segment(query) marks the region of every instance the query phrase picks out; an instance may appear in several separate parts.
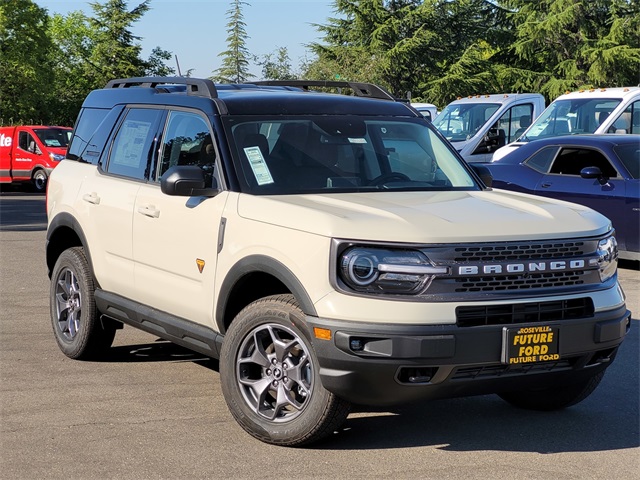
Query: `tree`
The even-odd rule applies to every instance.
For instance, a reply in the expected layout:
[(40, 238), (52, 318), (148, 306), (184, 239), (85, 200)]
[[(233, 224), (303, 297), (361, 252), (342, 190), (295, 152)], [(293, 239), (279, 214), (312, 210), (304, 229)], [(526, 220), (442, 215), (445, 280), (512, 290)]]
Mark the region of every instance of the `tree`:
[[(462, 87), (483, 86), (490, 77), (485, 70), (474, 70), (474, 68), (484, 68), (488, 62), (487, 54), (497, 50), (491, 45), (497, 42), (506, 42), (504, 32), (505, 13), (492, 2), (484, 0), (460, 0), (456, 1), (434, 0), (335, 0), (335, 10), (343, 16), (329, 19), (331, 24), (317, 26), (325, 35), (325, 45), (315, 44), (311, 47), (318, 56), (318, 65), (338, 64), (347, 58), (349, 68), (356, 68), (348, 74), (355, 80), (370, 81), (375, 78), (397, 96), (404, 96), (409, 92), (420, 97), (424, 95), (435, 96), (442, 104), (445, 100), (441, 85), (431, 84), (447, 75), (450, 69), (454, 78), (446, 80), (444, 85), (455, 84)], [(446, 102), (457, 94), (468, 94), (458, 90), (446, 94)], [(469, 82), (460, 82), (455, 79), (462, 76), (472, 77)], [(309, 71), (317, 70), (316, 66), (310, 65)], [(339, 69), (339, 65), (334, 65), (333, 69)]]
[(47, 33), (49, 19), (46, 10), (39, 7), (32, 0), (0, 0), (0, 76), (0, 123), (36, 123), (48, 120), (47, 102), (51, 95), (51, 79), (53, 75), (51, 56), (53, 45)]
[(50, 109), (53, 115), (53, 123), (63, 125), (72, 125), (76, 118), (82, 103), (88, 92), (99, 85), (92, 82), (93, 76), (89, 74), (94, 70), (88, 60), (96, 42), (93, 31), (89, 25), (87, 17), (80, 11), (74, 11), (65, 16), (57, 14), (50, 18), (50, 23), (48, 33), (55, 47), (54, 57), (55, 61), (53, 81), (53, 86), (55, 93), (50, 103)]
[(95, 42), (88, 60), (90, 77), (95, 88), (101, 88), (111, 79), (143, 76), (149, 65), (140, 56), (142, 47), (138, 42), (141, 38), (134, 35), (130, 30), (132, 24), (140, 20), (149, 9), (150, 0), (145, 0), (133, 9), (129, 11), (125, 0), (108, 0), (103, 4), (96, 2), (90, 3), (95, 16), (89, 19), (89, 24), (93, 30), (93, 38)]
[(286, 47), (280, 47), (274, 52), (263, 56), (262, 61), (258, 61), (258, 65), (262, 66), (262, 78), (266, 80), (288, 80), (295, 79), (296, 75), (292, 71), (291, 61)]
[(231, 7), (227, 12), (227, 17), (229, 21), (227, 25), (227, 50), (221, 52), (218, 56), (222, 58), (222, 63), (221, 67), (214, 71), (211, 79), (217, 82), (224, 83), (243, 83), (254, 76), (248, 70), (250, 55), (246, 43), (248, 36), (245, 29), (246, 25), (244, 21), (242, 10), (243, 6), (249, 6), (249, 4), (241, 0), (232, 0)]
[(640, 68), (640, 13), (638, 0), (592, 0), (588, 2), (580, 0), (541, 0), (537, 2), (522, 0), (503, 0), (504, 5), (509, 8), (516, 30), (516, 37), (513, 48), (517, 57), (527, 65), (524, 71), (540, 81), (539, 90), (551, 100), (567, 90), (590, 87), (626, 86), (638, 84)]

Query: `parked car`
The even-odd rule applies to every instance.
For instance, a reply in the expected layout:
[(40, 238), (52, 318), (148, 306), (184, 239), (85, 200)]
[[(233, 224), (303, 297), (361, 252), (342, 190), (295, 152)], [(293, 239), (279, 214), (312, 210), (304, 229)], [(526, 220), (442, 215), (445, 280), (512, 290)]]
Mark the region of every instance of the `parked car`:
[(526, 129), (543, 111), (545, 107), (544, 97), (540, 94), (530, 93), (516, 94), (505, 94), (478, 95), (460, 98), (452, 102), (443, 109), (433, 121), (434, 126), (444, 135), (467, 162), (490, 162), (495, 151), (501, 147), (517, 139)]
[(640, 135), (579, 135), (538, 140), (526, 144), (499, 160), (487, 165), (493, 177), (492, 187), (551, 197), (585, 205), (600, 212), (612, 220), (622, 258), (640, 260), (639, 232), (640, 204)]
[(411, 106), (415, 108), (421, 115), (429, 120), (433, 121), (438, 113), (437, 108), (434, 104), (426, 103), (411, 103)]
[[(234, 419), (255, 438), (278, 445), (299, 446), (325, 438), (341, 428), (352, 404), (386, 406), (441, 397), (496, 393), (510, 404), (534, 410), (557, 410), (580, 403), (596, 389), (632, 322), (617, 277), (617, 247), (610, 221), (597, 211), (555, 200), (487, 188), (474, 168), (465, 163), (419, 113), (374, 84), (295, 80), (219, 86), (207, 79), (154, 77), (111, 80), (104, 89), (93, 90), (83, 102), (66, 157), (51, 173), (47, 193), (46, 261), (49, 277), (52, 333), (62, 352), (71, 359), (97, 359), (105, 355), (124, 323), (218, 360), (221, 390)], [(322, 92), (318, 89), (351, 90), (352, 95)]]
[(596, 134), (640, 134), (640, 87), (621, 87), (584, 90), (568, 93), (555, 99), (545, 110), (516, 141), (498, 149), (493, 155), (493, 160), (497, 160), (528, 142), (538, 139), (570, 135), (595, 133)]

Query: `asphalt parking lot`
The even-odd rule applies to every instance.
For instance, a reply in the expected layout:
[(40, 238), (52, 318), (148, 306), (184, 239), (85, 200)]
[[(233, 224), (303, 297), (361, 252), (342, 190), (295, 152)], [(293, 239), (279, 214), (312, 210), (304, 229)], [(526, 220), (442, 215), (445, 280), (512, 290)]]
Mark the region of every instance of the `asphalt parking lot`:
[(118, 332), (111, 357), (98, 363), (69, 360), (58, 350), (49, 323), (49, 288), (44, 259), (45, 232), (44, 197), (6, 190), (0, 194), (0, 479), (180, 479), (205, 478), (254, 479), (259, 477), (333, 479), (393, 478), (398, 479), (637, 479), (640, 471), (640, 398), (639, 347), (640, 277), (636, 264), (626, 264), (620, 271), (621, 283), (628, 297), (628, 307), (634, 314), (632, 329), (600, 386), (585, 402), (564, 411), (545, 413), (516, 410), (494, 395), (435, 401), (382, 410), (359, 409), (350, 415), (343, 429), (327, 441), (300, 450), (266, 445), (245, 434), (229, 414), (221, 394), (217, 363), (131, 328)]

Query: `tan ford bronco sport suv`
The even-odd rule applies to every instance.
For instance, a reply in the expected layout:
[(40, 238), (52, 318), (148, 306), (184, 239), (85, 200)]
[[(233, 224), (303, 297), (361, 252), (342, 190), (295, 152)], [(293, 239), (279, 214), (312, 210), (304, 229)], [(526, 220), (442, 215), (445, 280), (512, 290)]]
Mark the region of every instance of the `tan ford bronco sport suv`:
[(223, 85), (193, 78), (135, 78), (114, 81), (85, 98), (66, 157), (53, 172), (48, 183), (46, 259), (51, 279), (51, 318), (57, 343), (67, 357), (82, 359), (107, 355), (117, 329), (126, 324), (219, 360), (222, 390), (231, 413), (248, 433), (267, 443), (294, 446), (317, 441), (339, 428), (349, 413), (349, 404), (382, 405), (452, 396), (494, 393), (517, 407), (545, 410), (559, 409), (580, 402), (596, 388), (630, 327), (630, 318), (617, 277), (617, 247), (609, 220), (586, 207), (489, 188), (490, 179), (469, 167), (420, 113), (374, 85), (337, 82), (299, 82)]

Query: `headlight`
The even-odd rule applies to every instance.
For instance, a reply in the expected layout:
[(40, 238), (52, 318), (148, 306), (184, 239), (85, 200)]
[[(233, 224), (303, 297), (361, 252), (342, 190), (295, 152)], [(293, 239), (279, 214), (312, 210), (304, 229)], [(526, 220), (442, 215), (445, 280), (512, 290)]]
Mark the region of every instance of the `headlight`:
[(448, 274), (448, 267), (442, 267), (434, 266), (422, 252), (414, 250), (408, 250), (360, 247), (353, 247), (344, 251), (339, 259), (339, 278), (350, 288), (356, 291), (364, 293), (411, 294), (418, 294), (427, 287), (435, 274)]
[(53, 161), (57, 161), (58, 162), (64, 159), (65, 157), (65, 156), (60, 154), (50, 153), (49, 155), (51, 160)]
[(601, 281), (603, 282), (615, 275), (617, 269), (618, 253), (617, 242), (614, 236), (612, 235), (599, 241), (597, 251), (598, 258), (593, 259), (589, 262), (593, 266), (598, 266)]

